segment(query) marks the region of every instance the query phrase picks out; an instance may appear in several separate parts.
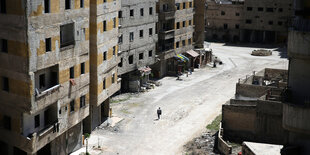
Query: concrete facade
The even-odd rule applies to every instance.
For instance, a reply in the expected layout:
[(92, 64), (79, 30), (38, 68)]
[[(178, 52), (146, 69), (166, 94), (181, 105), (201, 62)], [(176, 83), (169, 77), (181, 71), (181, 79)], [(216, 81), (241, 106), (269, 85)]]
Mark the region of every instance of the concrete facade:
[[(0, 75), (1, 79), (0, 102), (2, 108), (0, 110), (0, 120), (1, 124), (0, 131), (2, 145), (1, 150), (8, 154), (67, 154), (74, 151), (83, 145), (81, 140), (83, 127), (82, 120), (89, 115), (89, 21), (89, 0), (80, 1), (74, 0), (65, 2), (65, 0), (51, 1), (44, 0), (26, 1), (17, 0), (11, 1), (6, 0), (1, 6), (0, 21), (0, 42), (1, 47), (0, 58)], [(61, 145), (62, 149), (54, 149), (56, 140), (64, 135), (70, 135), (68, 143), (61, 141)]]
[(195, 7), (194, 22), (195, 27), (194, 38), (195, 48), (204, 48), (205, 34), (205, 29), (206, 15), (205, 17), (206, 11), (206, 1), (204, 0), (194, 0), (194, 9)]
[(120, 80), (118, 77), (117, 66), (119, 62), (118, 51), (118, 42), (119, 22), (118, 13), (120, 9), (120, 1), (118, 0), (99, 1), (95, 0), (90, 0), (90, 68), (90, 115), (87, 119), (88, 128), (88, 132), (94, 129), (110, 116), (109, 98), (116, 92), (120, 89)]
[(158, 23), (159, 38), (157, 50), (157, 54), (159, 57), (160, 61), (156, 63), (153, 69), (155, 74), (159, 77), (171, 74), (175, 75), (176, 70), (177, 71), (175, 62), (173, 57), (179, 54), (185, 53), (187, 51), (193, 49), (193, 45), (194, 37), (193, 39), (194, 27), (194, 1), (190, 0), (159, 0), (157, 9), (159, 13), (159, 25)]
[(119, 75), (122, 75), (122, 90), (127, 91), (131, 82), (140, 79), (140, 74), (135, 72), (140, 68), (151, 65), (155, 63), (156, 45), (158, 38), (156, 31), (156, 24), (158, 21), (158, 15), (156, 12), (156, 2), (158, 1), (150, 0), (139, 1), (133, 0), (122, 0), (121, 3), (121, 10), (119, 14), (120, 22), (120, 28), (119, 41), (120, 51), (119, 55), (120, 57), (120, 61), (118, 71)]

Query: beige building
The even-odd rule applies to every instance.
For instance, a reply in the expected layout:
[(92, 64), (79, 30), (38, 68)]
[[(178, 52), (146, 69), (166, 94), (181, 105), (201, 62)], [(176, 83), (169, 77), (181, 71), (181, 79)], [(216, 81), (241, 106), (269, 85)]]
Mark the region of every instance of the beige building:
[(243, 21), (243, 1), (238, 1), (234, 2), (230, 1), (212, 0), (207, 0), (206, 21), (205, 25), (206, 33), (206, 37), (207, 41), (217, 41), (217, 40), (229, 42), (228, 41), (238, 42), (240, 37), (241, 25)]
[(69, 154), (82, 146), (83, 119), (89, 115), (89, 0), (0, 0), (0, 106), (0, 150), (1, 154), (16, 154), (20, 155), (25, 154)]
[(110, 114), (109, 99), (111, 95), (112, 95), (120, 89), (120, 79), (118, 79), (117, 66), (119, 62), (118, 51), (118, 26), (119, 24), (118, 13), (120, 9), (120, 0), (106, 0), (108, 1), (100, 0), (90, 0), (90, 63), (90, 115), (87, 119), (88, 132), (89, 132), (106, 120)]
[(185, 53), (193, 48), (194, 19), (194, 0), (159, 0), (157, 7), (157, 11), (159, 12), (159, 20), (158, 29), (159, 33), (158, 35), (159, 39), (158, 44), (157, 54), (159, 57), (160, 61), (156, 63), (153, 69), (156, 76), (161, 77), (165, 75), (175, 75), (178, 70), (183, 70), (179, 66), (177, 61), (175, 61), (175, 56), (179, 54)]

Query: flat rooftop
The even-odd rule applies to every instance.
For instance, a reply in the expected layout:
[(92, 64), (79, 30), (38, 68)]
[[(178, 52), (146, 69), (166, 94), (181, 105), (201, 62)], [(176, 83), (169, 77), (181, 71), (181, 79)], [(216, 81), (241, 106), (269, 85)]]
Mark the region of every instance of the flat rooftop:
[(283, 145), (279, 145), (263, 143), (247, 142), (243, 142), (243, 144), (249, 148), (255, 155), (281, 155), (281, 153), (280, 152), (283, 147)]

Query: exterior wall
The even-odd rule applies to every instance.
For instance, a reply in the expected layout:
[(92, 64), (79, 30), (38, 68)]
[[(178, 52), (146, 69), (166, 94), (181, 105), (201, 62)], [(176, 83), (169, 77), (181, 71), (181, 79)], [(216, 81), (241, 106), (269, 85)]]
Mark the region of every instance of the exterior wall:
[[(122, 16), (120, 19), (120, 24), (121, 26), (120, 31), (120, 35), (119, 35), (122, 39), (119, 44), (120, 44), (120, 49), (121, 53), (120, 54), (121, 60), (120, 65), (118, 71), (119, 75), (120, 75), (136, 70), (141, 67), (151, 65), (155, 63), (155, 55), (157, 38), (156, 28), (156, 24), (158, 20), (158, 16), (156, 12), (156, 1), (151, 0), (139, 1), (131, 0), (121, 1), (121, 8)], [(129, 60), (129, 56), (133, 56), (133, 61), (130, 65)], [(133, 41), (130, 40), (130, 33), (133, 33)], [(139, 59), (139, 54), (143, 53), (143, 59)], [(130, 16), (130, 10), (133, 10), (133, 16)], [(143, 37), (140, 36), (141, 29), (143, 32)], [(153, 55), (149, 56), (149, 51), (151, 51)], [(141, 14), (141, 9), (143, 9), (143, 17)], [(152, 28), (151, 35), (149, 32)], [(152, 12), (150, 14), (150, 7), (151, 9)]]
[(96, 113), (96, 109), (100, 109), (103, 103), (112, 95), (120, 89), (120, 83), (117, 77), (117, 64), (119, 63), (118, 50), (119, 52), (118, 41), (119, 22), (118, 13), (120, 9), (120, 1), (118, 0), (113, 1), (109, 0), (105, 2), (103, 0), (99, 1), (95, 0), (90, 0), (90, 66), (90, 101), (91, 105), (90, 110), (90, 118), (87, 119), (87, 130), (90, 132), (97, 126), (101, 124), (101, 121), (97, 121), (96, 122), (97, 118), (101, 118), (101, 113)]
[(195, 30), (194, 37), (195, 47), (198, 48), (202, 48), (204, 47), (205, 33), (205, 23), (206, 19), (205, 15), (206, 9), (206, 1), (204, 0), (194, 0), (194, 6), (195, 10), (194, 19)]
[[(84, 0), (84, 5), (81, 9), (80, 1), (71, 1), (71, 8), (66, 10), (64, 0), (50, 1), (50, 13), (44, 13), (44, 0), (29, 1), (13, 0), (9, 0), (6, 6), (7, 14), (0, 14), (0, 28), (1, 26), (0, 39), (7, 39), (8, 47), (8, 53), (0, 52), (0, 75), (2, 84), (2, 77), (7, 77), (9, 82), (9, 92), (0, 90), (0, 102), (1, 106), (0, 115), (0, 122), (4, 121), (4, 116), (11, 118), (11, 130), (1, 128), (1, 141), (18, 148), (26, 152), (31, 154), (36, 152), (72, 127), (81, 122), (89, 113), (89, 43), (89, 0)], [(72, 44), (63, 48), (61, 32), (62, 25), (72, 23)], [(40, 89), (39, 85), (38, 78), (42, 73), (46, 73), (46, 78), (43, 78), (47, 89)], [(50, 108), (52, 112), (49, 116), (56, 121), (48, 124), (44, 119), (45, 114), (44, 111)], [(40, 113), (40, 125), (34, 128), (34, 117)], [(70, 83), (69, 70), (72, 66), (75, 74)], [(80, 97), (85, 97), (85, 106), (80, 108)], [(74, 111), (70, 112), (70, 102), (74, 100)], [(46, 71), (54, 72), (56, 76), (50, 77)], [(46, 51), (48, 47), (47, 38), (50, 38), (50, 51)], [(84, 62), (84, 73), (81, 72), (81, 66)]]

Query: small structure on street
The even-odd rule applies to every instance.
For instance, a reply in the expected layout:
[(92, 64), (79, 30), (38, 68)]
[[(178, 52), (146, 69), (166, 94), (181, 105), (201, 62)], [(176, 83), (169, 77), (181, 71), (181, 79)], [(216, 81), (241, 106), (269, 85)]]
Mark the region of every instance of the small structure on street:
[(270, 50), (260, 49), (258, 50), (253, 50), (251, 54), (251, 55), (256, 56), (268, 56), (272, 55), (272, 51)]

